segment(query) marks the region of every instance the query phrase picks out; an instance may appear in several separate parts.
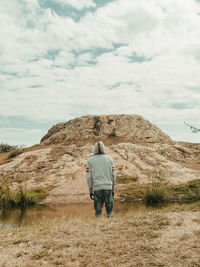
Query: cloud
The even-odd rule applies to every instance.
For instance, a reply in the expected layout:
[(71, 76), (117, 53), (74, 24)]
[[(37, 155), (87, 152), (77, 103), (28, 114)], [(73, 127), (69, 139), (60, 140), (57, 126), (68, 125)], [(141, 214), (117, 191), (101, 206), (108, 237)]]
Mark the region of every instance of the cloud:
[[(1, 95), (0, 114), (5, 117), (14, 116), (19, 117), (23, 120), (49, 122), (64, 121), (79, 116), (88, 114), (125, 113), (138, 113), (156, 124), (169, 129), (173, 136), (177, 126), (185, 121), (199, 124), (200, 91), (200, 49), (199, 33), (200, 25), (200, 4), (192, 0), (164, 1), (160, 0), (138, 1), (125, 0), (111, 1), (102, 1), (102, 5), (90, 0), (81, 1), (71, 0), (48, 1), (36, 0), (25, 1), (9, 0), (0, 7), (1, 42), (0, 47), (0, 91)], [(14, 123), (10, 121), (9, 127), (0, 125), (0, 128), (8, 129)], [(23, 135), (27, 133), (21, 124)], [(36, 130), (41, 127), (34, 124)], [(163, 126), (165, 121), (167, 126)]]
[(0, 133), (0, 139), (2, 143), (7, 143), (11, 145), (18, 145), (31, 146), (31, 145), (39, 143), (41, 139), (41, 136), (44, 136), (46, 133), (46, 128), (45, 130), (41, 129), (32, 129), (14, 128), (1, 128)]
[(80, 10), (81, 9), (93, 7), (97, 6), (96, 5), (92, 0), (80, 0), (82, 1), (76, 0), (56, 0), (56, 3), (60, 3), (64, 5), (66, 5), (67, 4), (72, 6), (75, 7), (75, 8)]

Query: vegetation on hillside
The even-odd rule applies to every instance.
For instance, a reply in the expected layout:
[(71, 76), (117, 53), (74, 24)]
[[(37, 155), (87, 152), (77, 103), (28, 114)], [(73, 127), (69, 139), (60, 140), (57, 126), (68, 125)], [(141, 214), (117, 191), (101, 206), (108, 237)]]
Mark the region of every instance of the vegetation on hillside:
[(21, 188), (17, 190), (12, 190), (8, 185), (4, 185), (0, 187), (0, 209), (6, 209), (10, 207), (15, 207), (26, 208), (36, 204), (46, 197), (47, 196), (47, 192), (46, 191), (42, 189), (30, 190), (24, 190)]
[(129, 183), (128, 186), (124, 187), (118, 189), (118, 196), (124, 200), (133, 201), (142, 201), (150, 206), (154, 206), (166, 203), (167, 202), (192, 202), (200, 200), (200, 179), (196, 179), (186, 183), (178, 185), (173, 185), (165, 184), (161, 182), (154, 182), (145, 186), (144, 184), (140, 186), (133, 183)]
[(23, 145), (24, 146), (20, 145), (22, 146), (16, 145), (10, 145), (6, 143), (2, 143), (1, 141), (0, 146), (0, 153), (6, 153), (11, 152), (8, 155), (7, 159), (13, 158), (22, 153), (25, 146)]
[(0, 180), (0, 209), (4, 210), (9, 208), (10, 207), (15, 207), (26, 208), (33, 205), (37, 204), (39, 202), (47, 196), (47, 192), (43, 189), (27, 190), (26, 189), (19, 186), (17, 189), (13, 189), (10, 187), (9, 180), (10, 177), (7, 175), (1, 175)]

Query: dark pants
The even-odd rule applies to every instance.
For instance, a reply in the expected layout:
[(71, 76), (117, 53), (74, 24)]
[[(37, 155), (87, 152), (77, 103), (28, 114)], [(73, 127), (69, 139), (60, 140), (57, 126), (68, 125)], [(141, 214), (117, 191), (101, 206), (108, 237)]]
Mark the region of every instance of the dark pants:
[(106, 211), (107, 213), (107, 217), (113, 217), (112, 208), (113, 210), (113, 201), (112, 190), (102, 190), (98, 191), (95, 191), (94, 194), (94, 202), (95, 216), (98, 217), (102, 215), (102, 209), (105, 202)]

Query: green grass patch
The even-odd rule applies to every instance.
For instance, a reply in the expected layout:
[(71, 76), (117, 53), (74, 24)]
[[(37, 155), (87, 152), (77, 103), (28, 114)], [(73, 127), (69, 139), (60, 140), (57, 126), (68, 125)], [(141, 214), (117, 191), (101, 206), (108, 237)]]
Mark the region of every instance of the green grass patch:
[(133, 177), (127, 176), (121, 176), (117, 178), (117, 184), (127, 184), (132, 182), (136, 182), (138, 179), (138, 177), (137, 176)]
[(143, 187), (137, 185), (131, 184), (128, 187), (124, 188), (118, 190), (118, 194), (122, 199), (132, 201), (130, 200), (137, 201), (145, 201), (143, 202), (153, 204), (153, 203), (176, 202), (191, 202), (200, 201), (200, 180), (196, 179), (183, 184), (177, 185), (165, 185), (161, 183), (153, 184)]
[(46, 197), (47, 196), (47, 192), (45, 190), (41, 189), (34, 190), (30, 191), (26, 191), (21, 189), (17, 190), (12, 190), (8, 185), (4, 185), (0, 187), (0, 209), (5, 209), (11, 207), (17, 207), (24, 208), (29, 207), (36, 204)]
[(200, 199), (200, 180), (198, 179), (196, 179), (183, 184), (170, 186), (171, 187), (166, 188), (167, 194), (169, 198), (172, 198), (177, 201), (182, 199), (186, 201), (199, 201)]

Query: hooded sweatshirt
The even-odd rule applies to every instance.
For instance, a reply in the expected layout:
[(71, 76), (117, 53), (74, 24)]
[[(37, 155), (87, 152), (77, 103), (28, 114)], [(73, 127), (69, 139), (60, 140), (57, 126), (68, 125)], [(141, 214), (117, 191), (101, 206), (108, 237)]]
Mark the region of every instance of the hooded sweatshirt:
[(104, 144), (101, 142), (97, 142), (94, 146), (93, 156), (88, 159), (86, 167), (86, 176), (89, 189), (90, 193), (93, 189), (94, 191), (105, 190), (113, 190), (114, 192), (114, 185), (116, 180), (116, 176), (115, 167), (113, 160), (110, 156), (106, 155)]

